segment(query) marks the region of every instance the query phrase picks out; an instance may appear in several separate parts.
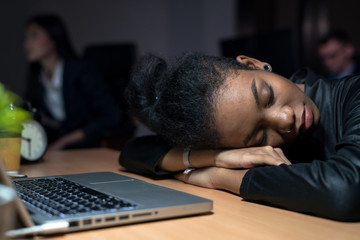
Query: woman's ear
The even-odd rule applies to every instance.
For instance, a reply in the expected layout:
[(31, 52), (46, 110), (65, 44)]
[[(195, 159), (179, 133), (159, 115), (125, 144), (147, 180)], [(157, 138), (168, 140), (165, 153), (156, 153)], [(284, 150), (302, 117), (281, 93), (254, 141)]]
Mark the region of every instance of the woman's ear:
[[(248, 66), (249, 67), (253, 67), (251, 68), (262, 70), (271, 71), (271, 67), (270, 64), (266, 63), (254, 58), (248, 57), (244, 55), (240, 55), (236, 57), (236, 60), (241, 63)], [(269, 68), (270, 66), (270, 70), (264, 68)]]

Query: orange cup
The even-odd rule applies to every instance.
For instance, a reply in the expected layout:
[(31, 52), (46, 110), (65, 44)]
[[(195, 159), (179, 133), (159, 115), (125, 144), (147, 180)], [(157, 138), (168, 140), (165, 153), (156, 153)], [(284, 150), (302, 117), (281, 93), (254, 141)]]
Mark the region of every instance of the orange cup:
[(4, 164), (5, 168), (6, 169), (8, 173), (14, 173), (14, 174), (18, 173), (20, 166), (21, 136), (20, 134), (0, 132), (0, 158)]

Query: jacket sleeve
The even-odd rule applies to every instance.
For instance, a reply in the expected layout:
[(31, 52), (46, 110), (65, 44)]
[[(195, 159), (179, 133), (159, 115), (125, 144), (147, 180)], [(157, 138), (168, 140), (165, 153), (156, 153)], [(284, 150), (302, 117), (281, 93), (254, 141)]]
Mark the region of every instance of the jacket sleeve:
[(131, 139), (125, 145), (122, 150), (119, 158), (119, 162), (121, 166), (125, 167), (129, 171), (149, 176), (153, 178), (162, 177), (169, 177), (171, 173), (157, 168), (158, 163), (166, 154), (171, 148), (169, 145), (158, 136), (154, 135), (149, 136), (145, 136)]
[[(249, 201), (259, 202), (295, 211), (342, 221), (356, 221), (360, 220), (360, 199), (359, 168), (351, 163), (343, 160), (340, 162), (335, 156), (333, 159), (325, 162), (316, 160), (311, 163), (300, 163), (289, 166), (285, 165), (275, 166), (261, 167), (249, 170), (243, 179), (240, 190), (240, 196)], [(350, 146), (349, 150), (360, 147)]]

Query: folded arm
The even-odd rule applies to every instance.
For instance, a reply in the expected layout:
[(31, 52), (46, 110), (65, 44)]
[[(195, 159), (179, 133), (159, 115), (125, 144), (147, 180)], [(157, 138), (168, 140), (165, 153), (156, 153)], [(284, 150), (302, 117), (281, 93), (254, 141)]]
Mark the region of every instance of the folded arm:
[[(182, 159), (182, 149), (172, 148), (155, 135), (131, 140), (124, 148), (120, 157), (120, 164), (129, 170), (137, 173), (155, 176), (163, 175), (174, 176), (179, 180), (204, 187), (222, 189), (238, 194), (246, 200), (259, 202), (296, 211), (343, 221), (355, 221), (360, 220), (360, 179), (358, 167), (340, 156), (343, 155), (349, 156), (350, 153), (338, 153), (337, 158), (327, 161), (320, 161), (316, 160), (310, 163), (301, 163), (290, 165), (288, 161), (278, 161), (265, 167), (262, 159), (261, 163), (246, 161), (247, 167), (259, 166), (251, 169), (245, 169), (244, 162), (231, 160), (235, 157), (246, 157), (248, 154), (235, 154), (240, 152), (235, 150), (225, 151), (191, 151), (189, 160), (196, 169), (189, 174), (181, 173), (185, 168)], [(358, 147), (354, 145), (353, 152), (355, 160)], [(225, 161), (221, 154), (229, 154)], [(269, 154), (261, 154), (256, 157), (264, 156)], [(248, 151), (249, 155), (256, 156), (255, 152), (251, 155)]]
[(258, 147), (242, 149), (222, 150), (192, 150), (189, 155), (189, 161), (195, 169), (188, 174), (183, 173), (186, 167), (183, 161), (183, 149), (169, 146), (157, 136), (148, 136), (131, 140), (124, 148), (120, 157), (120, 164), (129, 170), (135, 172), (148, 175), (156, 175), (173, 174), (174, 177), (182, 181), (199, 186), (226, 190), (238, 194), (243, 177), (248, 170), (246, 169), (262, 165), (270, 165), (291, 164), (284, 155), (281, 149), (269, 147)]

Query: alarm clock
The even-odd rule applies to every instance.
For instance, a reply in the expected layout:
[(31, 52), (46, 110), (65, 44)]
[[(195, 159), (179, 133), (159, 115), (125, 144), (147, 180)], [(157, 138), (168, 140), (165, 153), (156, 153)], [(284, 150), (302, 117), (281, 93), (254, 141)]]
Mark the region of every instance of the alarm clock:
[(20, 152), (22, 160), (30, 162), (34, 162), (40, 160), (45, 153), (48, 145), (47, 136), (45, 131), (41, 124), (35, 120), (31, 119), (24, 122), (23, 125), (23, 129), (21, 135), (21, 150)]

